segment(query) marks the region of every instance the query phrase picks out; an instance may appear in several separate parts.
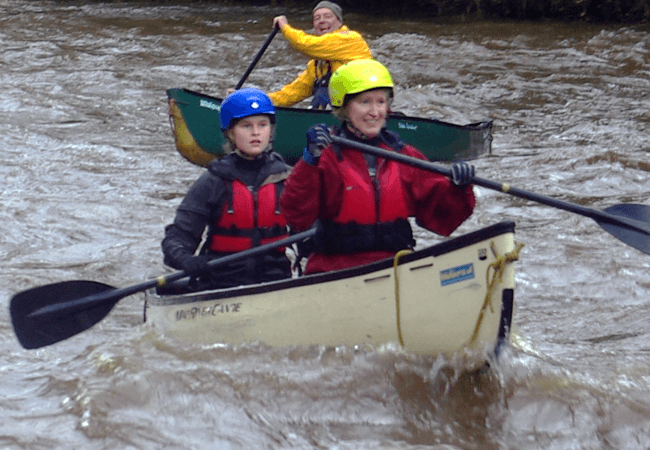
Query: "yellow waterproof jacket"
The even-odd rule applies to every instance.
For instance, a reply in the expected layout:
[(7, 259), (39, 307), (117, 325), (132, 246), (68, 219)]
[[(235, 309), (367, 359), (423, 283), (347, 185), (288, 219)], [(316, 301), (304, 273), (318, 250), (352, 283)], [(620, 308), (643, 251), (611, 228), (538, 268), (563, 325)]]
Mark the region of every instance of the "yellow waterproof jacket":
[(291, 106), (311, 96), (315, 82), (322, 77), (335, 70), (342, 65), (352, 60), (363, 59), (372, 59), (372, 55), (367, 44), (361, 35), (344, 25), (336, 31), (319, 36), (312, 35), (286, 24), (282, 29), (283, 34), (293, 48), (312, 59), (308, 62), (307, 67), (295, 80), (278, 91), (269, 93), (269, 97), (275, 106)]

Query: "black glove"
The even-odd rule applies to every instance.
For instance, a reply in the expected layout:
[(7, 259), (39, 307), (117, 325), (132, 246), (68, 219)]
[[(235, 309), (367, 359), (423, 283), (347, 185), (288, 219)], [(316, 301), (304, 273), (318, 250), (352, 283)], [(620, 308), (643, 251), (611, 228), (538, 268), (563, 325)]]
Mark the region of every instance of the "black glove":
[(193, 276), (197, 276), (206, 272), (210, 270), (208, 263), (211, 259), (206, 255), (201, 255), (197, 256), (191, 256), (187, 258), (181, 262), (181, 267), (184, 272), (188, 275)]
[(452, 182), (459, 187), (463, 187), (471, 183), (473, 179), (475, 174), (475, 170), (474, 166), (466, 162), (458, 162), (452, 164), (451, 168), (452, 176)]
[(307, 137), (307, 146), (303, 155), (308, 163), (315, 164), (320, 156), (323, 149), (327, 148), (331, 144), (330, 132), (325, 123), (320, 123), (309, 128), (306, 135)]

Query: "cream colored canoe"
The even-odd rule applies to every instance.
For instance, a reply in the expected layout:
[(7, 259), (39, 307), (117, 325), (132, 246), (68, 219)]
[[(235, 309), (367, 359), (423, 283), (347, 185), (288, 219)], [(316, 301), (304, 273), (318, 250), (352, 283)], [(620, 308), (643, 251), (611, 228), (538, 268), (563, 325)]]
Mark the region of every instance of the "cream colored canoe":
[(421, 250), (352, 269), (300, 277), (278, 282), (175, 296), (160, 296), (152, 291), (146, 293), (145, 321), (150, 322), (166, 336), (189, 343), (208, 344), (218, 343), (233, 344), (260, 342), (273, 346), (346, 345), (398, 343), (409, 351), (421, 354), (450, 354), (467, 349), (485, 349), (494, 353), (508, 337), (513, 313), (514, 263), (518, 253), (514, 239), (514, 222), (502, 222)]

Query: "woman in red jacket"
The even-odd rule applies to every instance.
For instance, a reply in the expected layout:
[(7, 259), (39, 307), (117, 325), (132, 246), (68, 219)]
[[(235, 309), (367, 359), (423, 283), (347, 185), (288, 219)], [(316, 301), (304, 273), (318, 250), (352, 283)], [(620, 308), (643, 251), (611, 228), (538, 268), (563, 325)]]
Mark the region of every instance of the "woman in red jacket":
[(340, 128), (329, 130), (324, 123), (316, 125), (307, 132), (307, 145), (302, 158), (295, 166), (286, 182), (280, 201), (282, 212), (293, 231), (301, 231), (317, 224), (319, 232), (315, 241), (315, 249), (309, 256), (305, 270), (305, 274), (342, 269), (364, 264), (392, 256), (400, 250), (412, 248), (415, 244), (408, 218), (414, 217), (419, 225), (440, 235), (449, 236), (472, 212), (476, 202), (470, 181), (474, 175), (474, 166), (464, 162), (452, 164), (452, 180), (438, 174), (362, 153), (358, 150), (330, 143), (330, 133), (346, 138), (425, 160), (425, 156), (417, 149), (402, 142), (397, 134), (386, 129), (386, 122), (393, 93), (393, 82), (388, 70), (376, 60), (358, 60), (347, 63), (334, 72), (329, 83), (329, 92), (335, 116), (342, 120)]

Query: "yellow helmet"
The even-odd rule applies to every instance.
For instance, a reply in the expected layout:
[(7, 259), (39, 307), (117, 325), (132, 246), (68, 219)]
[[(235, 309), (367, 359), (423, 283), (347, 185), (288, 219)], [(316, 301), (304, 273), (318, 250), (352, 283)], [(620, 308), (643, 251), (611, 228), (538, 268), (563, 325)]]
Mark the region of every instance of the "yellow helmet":
[(394, 86), (390, 73), (384, 65), (375, 60), (353, 60), (339, 67), (332, 75), (330, 79), (328, 88), (331, 103), (333, 107), (339, 107), (343, 106), (345, 96), (349, 94), (357, 94), (369, 90), (379, 88), (391, 88), (391, 93)]

